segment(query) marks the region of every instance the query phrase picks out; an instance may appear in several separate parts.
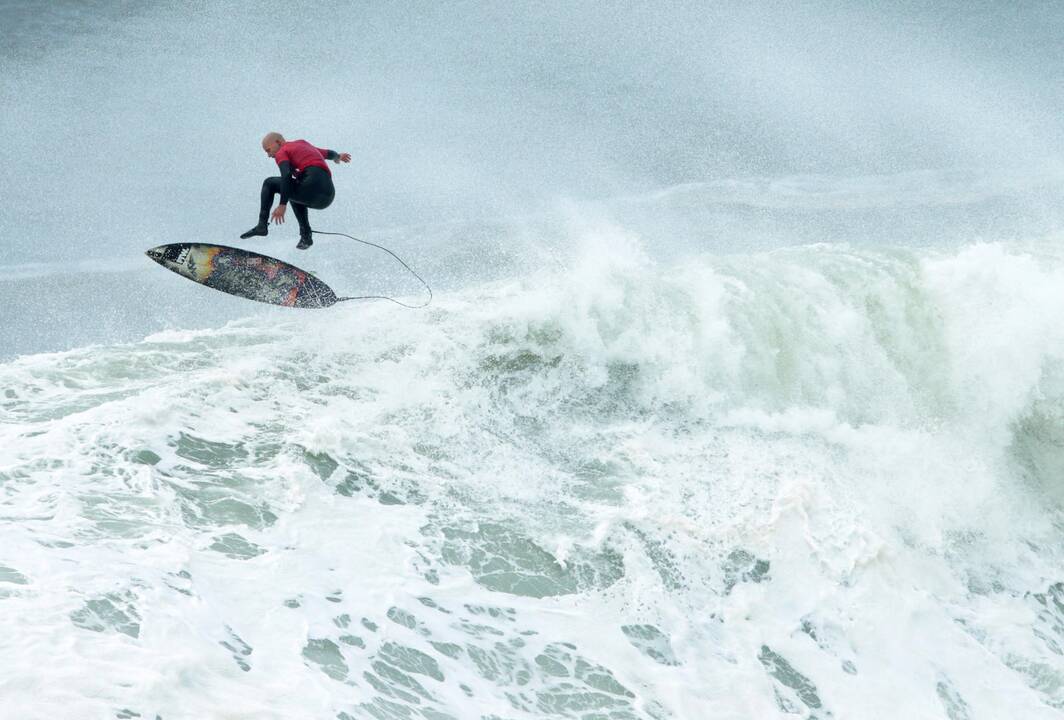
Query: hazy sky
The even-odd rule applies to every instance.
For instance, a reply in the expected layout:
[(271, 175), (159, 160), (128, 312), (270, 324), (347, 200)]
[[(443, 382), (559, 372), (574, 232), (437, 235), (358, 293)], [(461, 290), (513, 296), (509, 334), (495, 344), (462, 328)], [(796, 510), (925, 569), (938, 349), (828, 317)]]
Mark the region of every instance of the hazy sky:
[(719, 178), (804, 173), (858, 175), (965, 166), (1056, 162), (1060, 154), (1064, 77), (1058, 46), (1064, 17), (1060, 4), (955, 4), (803, 3), (800, 9), (764, 4), (554, 3), (404, 3), (237, 6), (231, 3), (50, 3), (0, 2), (0, 105), (7, 166), (0, 222), (0, 265), (73, 258), (106, 247), (109, 255), (139, 252), (146, 244), (199, 237), (228, 237), (254, 221), (257, 187), (273, 167), (257, 145), (263, 132), (274, 129), (353, 153), (355, 162), (336, 173), (342, 203), (329, 211), (339, 227), (428, 222), (529, 211), (567, 197), (597, 198)]

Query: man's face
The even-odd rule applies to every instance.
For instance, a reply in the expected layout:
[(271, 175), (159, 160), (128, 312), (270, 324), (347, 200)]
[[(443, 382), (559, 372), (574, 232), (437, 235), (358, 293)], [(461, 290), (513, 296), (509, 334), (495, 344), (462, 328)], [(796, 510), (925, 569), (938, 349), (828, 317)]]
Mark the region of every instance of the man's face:
[(272, 140), (268, 140), (264, 139), (262, 143), (263, 149), (270, 158), (274, 158), (276, 154), (282, 145), (282, 141), (278, 139)]

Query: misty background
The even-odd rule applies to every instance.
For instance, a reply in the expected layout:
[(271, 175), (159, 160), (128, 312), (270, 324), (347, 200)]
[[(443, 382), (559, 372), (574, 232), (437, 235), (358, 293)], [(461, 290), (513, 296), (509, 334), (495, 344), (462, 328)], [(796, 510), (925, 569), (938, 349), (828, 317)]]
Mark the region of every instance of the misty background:
[(292, 314), (193, 286), (153, 265), (142, 252), (159, 243), (193, 241), (248, 246), (313, 269), (340, 292), (417, 294), (417, 285), (387, 258), (335, 239), (319, 239), (310, 253), (297, 254), (294, 219), (257, 244), (236, 237), (255, 221), (260, 180), (276, 170), (258, 144), (269, 129), (353, 154), (353, 163), (334, 169), (338, 198), (328, 211), (310, 214), (315, 229), (341, 231), (390, 245), (442, 291), (544, 262), (563, 263), (574, 217), (600, 217), (631, 231), (652, 255), (738, 252), (813, 242), (918, 244), (1046, 238), (1061, 226), (1064, 65), (1059, 52), (1064, 10), (1058, 3), (805, 3), (793, 8), (773, 4), (433, 3), (258, 3), (0, 2), (0, 121), (5, 169), (0, 208), (0, 358), (95, 343), (132, 341), (161, 328), (213, 326), (246, 314)]

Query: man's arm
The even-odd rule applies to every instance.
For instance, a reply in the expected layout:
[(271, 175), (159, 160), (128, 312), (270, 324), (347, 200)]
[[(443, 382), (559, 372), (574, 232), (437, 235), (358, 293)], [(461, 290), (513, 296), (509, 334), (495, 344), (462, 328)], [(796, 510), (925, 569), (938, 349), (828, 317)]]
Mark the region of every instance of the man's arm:
[(294, 190), (294, 182), (292, 176), (292, 167), (289, 161), (285, 160), (278, 163), (281, 177), (280, 205), (286, 205), (289, 197)]
[(318, 148), (319, 152), (321, 152), (325, 159), (333, 161), (339, 164), (340, 162), (349, 163), (351, 159), (351, 155), (347, 153), (340, 153), (331, 149)]
[(292, 167), (290, 161), (279, 156), (275, 158), (279, 167), (281, 182), (280, 197), (278, 206), (272, 211), (271, 217), (275, 223), (283, 223), (287, 206), (288, 198), (295, 191), (294, 182), (292, 178)]

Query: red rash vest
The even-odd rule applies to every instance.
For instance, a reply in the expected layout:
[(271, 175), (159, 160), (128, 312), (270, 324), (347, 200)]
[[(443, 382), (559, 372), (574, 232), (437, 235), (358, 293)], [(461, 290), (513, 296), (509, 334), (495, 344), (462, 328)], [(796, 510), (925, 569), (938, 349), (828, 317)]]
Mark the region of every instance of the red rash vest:
[(330, 150), (318, 148), (303, 140), (295, 140), (284, 143), (277, 152), (274, 158), (279, 167), (285, 162), (289, 162), (293, 174), (300, 175), (308, 167), (318, 167), (323, 169), (332, 176), (325, 159), (330, 154)]

